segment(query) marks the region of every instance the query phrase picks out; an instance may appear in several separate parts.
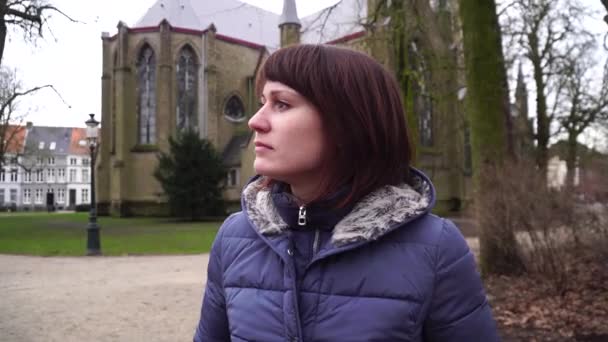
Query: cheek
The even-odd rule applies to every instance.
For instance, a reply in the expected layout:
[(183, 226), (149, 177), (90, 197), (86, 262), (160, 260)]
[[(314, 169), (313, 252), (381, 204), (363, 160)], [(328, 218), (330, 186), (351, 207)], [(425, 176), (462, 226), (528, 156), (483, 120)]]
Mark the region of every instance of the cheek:
[(326, 150), (326, 140), (319, 131), (310, 131), (310, 133), (305, 135), (303, 134), (300, 135), (298, 141), (299, 148), (295, 147), (292, 152), (294, 158), (297, 158), (302, 163), (306, 164), (310, 167), (315, 167), (321, 164), (325, 156)]

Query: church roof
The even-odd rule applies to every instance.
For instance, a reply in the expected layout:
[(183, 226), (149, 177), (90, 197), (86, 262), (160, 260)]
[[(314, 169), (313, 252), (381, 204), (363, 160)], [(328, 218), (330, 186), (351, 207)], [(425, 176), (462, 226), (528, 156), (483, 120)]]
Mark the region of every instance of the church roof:
[(137, 23), (135, 27), (144, 27), (157, 26), (164, 18), (171, 24), (183, 28), (199, 30), (202, 28), (201, 22), (197, 16), (189, 0), (158, 0)]
[(236, 0), (223, 0), (219, 1), (199, 0), (192, 1), (188, 0), (158, 0), (136, 24), (135, 27), (150, 27), (159, 25), (163, 19), (167, 19), (170, 25), (174, 27), (203, 31), (213, 23), (219, 34), (270, 47), (278, 47), (280, 39), (278, 28), (279, 15)]
[[(181, 28), (203, 31), (213, 23), (219, 34), (266, 46), (272, 51), (280, 46), (280, 32), (278, 26), (282, 18), (277, 14), (237, 0), (157, 0), (154, 4), (136, 24), (133, 28), (152, 27), (158, 26), (163, 19), (167, 20), (171, 26)], [(367, 0), (343, 0), (334, 5), (301, 19), (302, 27), (302, 43), (324, 43), (338, 40), (364, 30), (360, 23), (367, 14)]]

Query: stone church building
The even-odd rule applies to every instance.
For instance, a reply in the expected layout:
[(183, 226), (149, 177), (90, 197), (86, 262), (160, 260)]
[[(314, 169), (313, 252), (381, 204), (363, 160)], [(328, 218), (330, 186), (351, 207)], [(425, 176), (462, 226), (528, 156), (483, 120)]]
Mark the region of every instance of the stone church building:
[[(303, 18), (298, 17), (294, 0), (285, 0), (281, 15), (235, 0), (159, 0), (131, 27), (120, 21), (115, 35), (103, 32), (102, 110), (101, 144), (97, 166), (98, 214), (123, 216), (140, 215), (161, 215), (167, 212), (166, 200), (153, 172), (157, 164), (157, 152), (168, 150), (168, 138), (187, 128), (193, 128), (215, 145), (229, 171), (226, 180), (225, 197), (235, 210), (239, 205), (240, 191), (253, 174), (254, 151), (247, 121), (259, 106), (254, 91), (255, 75), (264, 59), (282, 46), (300, 43), (322, 43), (346, 46), (366, 52), (390, 68), (387, 46), (375, 43), (370, 32), (363, 23), (374, 0), (343, 0), (336, 5)], [(430, 103), (419, 96), (417, 111), (417, 145), (421, 145), (415, 165), (428, 173), (436, 184), (438, 191), (438, 209), (443, 210), (455, 209), (470, 197), (470, 172), (467, 168), (467, 139), (465, 130), (456, 128), (459, 124), (453, 119), (446, 120)], [(437, 124), (442, 120), (460, 133), (450, 135)]]

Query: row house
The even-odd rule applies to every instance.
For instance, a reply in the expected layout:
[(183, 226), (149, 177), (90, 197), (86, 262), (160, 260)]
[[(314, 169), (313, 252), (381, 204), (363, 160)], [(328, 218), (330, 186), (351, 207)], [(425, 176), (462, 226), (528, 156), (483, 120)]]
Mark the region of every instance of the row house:
[(20, 154), (23, 149), (26, 130), (21, 126), (11, 126), (6, 127), (4, 140), (6, 144), (5, 161), (0, 168), (0, 209), (10, 209), (15, 210), (20, 202), (21, 194), (18, 159)]
[(27, 126), (14, 126), (24, 132), (19, 136), (20, 142), (13, 138), (15, 147), (7, 156), (5, 165), (0, 172), (0, 208), (12, 210), (38, 210), (45, 209), (49, 206), (59, 209), (74, 209), (78, 204), (90, 204), (90, 161), (84, 128), (62, 127), (36, 127), (29, 123)]

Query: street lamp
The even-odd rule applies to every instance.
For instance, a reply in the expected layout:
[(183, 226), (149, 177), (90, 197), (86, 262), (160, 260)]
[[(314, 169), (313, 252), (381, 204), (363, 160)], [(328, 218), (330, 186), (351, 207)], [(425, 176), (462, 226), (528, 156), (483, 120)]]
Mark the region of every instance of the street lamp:
[(90, 182), (91, 189), (90, 208), (89, 222), (87, 226), (87, 255), (92, 256), (101, 255), (99, 228), (97, 224), (95, 189), (95, 172), (94, 174), (96, 152), (98, 133), (98, 128), (99, 122), (94, 119), (94, 114), (89, 114), (90, 119), (85, 122), (87, 126), (86, 134), (86, 138), (89, 146), (91, 159), (89, 164), (90, 166), (90, 173), (91, 177)]

